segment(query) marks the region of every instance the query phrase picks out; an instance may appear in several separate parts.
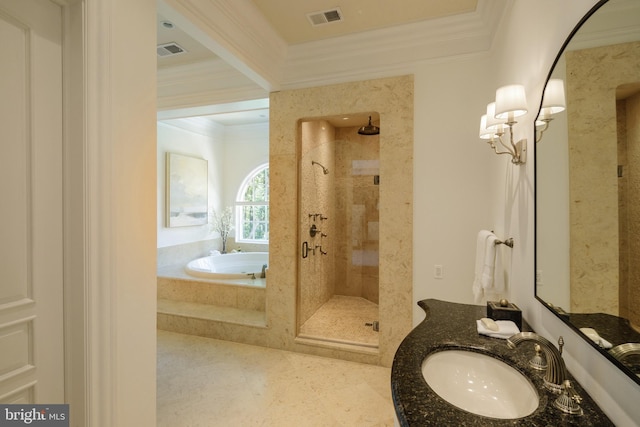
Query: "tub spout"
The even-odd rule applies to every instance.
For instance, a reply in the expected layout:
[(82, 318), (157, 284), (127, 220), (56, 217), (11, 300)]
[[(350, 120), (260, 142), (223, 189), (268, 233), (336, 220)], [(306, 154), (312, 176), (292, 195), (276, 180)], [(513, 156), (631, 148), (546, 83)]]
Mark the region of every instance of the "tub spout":
[(545, 387), (554, 392), (559, 393), (563, 390), (564, 382), (567, 378), (567, 373), (565, 364), (562, 358), (561, 353), (552, 343), (540, 335), (530, 332), (522, 332), (512, 336), (507, 339), (507, 347), (513, 349), (521, 343), (525, 341), (532, 341), (539, 344), (545, 355), (547, 363), (546, 373), (544, 379)]
[(268, 266), (267, 264), (263, 264), (260, 277), (262, 278), (266, 278), (266, 270)]

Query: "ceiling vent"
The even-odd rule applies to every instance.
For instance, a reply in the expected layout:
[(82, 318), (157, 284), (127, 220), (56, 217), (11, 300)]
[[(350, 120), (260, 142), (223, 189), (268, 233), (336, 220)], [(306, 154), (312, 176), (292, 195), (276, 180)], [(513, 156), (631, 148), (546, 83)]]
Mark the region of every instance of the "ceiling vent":
[(175, 42), (164, 44), (157, 46), (157, 53), (158, 57), (166, 57), (180, 54), (188, 52)]
[(322, 25), (342, 21), (342, 14), (339, 8), (335, 8), (328, 10), (316, 12), (307, 14), (307, 17), (313, 26)]

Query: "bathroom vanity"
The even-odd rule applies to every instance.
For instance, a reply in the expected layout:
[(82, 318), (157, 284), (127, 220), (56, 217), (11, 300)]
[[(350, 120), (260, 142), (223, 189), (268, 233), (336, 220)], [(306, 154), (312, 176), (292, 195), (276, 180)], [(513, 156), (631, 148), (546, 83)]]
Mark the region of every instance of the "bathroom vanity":
[[(427, 312), (425, 320), (409, 333), (398, 348), (394, 358), (391, 377), (392, 394), (397, 417), (401, 426), (440, 426), (444, 425), (471, 426), (496, 426), (521, 425), (542, 426), (551, 425), (574, 426), (614, 426), (611, 422), (579, 384), (568, 374), (573, 389), (581, 399), (580, 405), (582, 414), (578, 415), (565, 414), (553, 406), (558, 395), (545, 388), (543, 382), (545, 372), (532, 368), (528, 362), (535, 354), (533, 343), (524, 343), (511, 350), (507, 345), (507, 340), (478, 335), (476, 321), (486, 316), (486, 306), (459, 304), (430, 299), (420, 301), (418, 305)], [(538, 406), (527, 416), (516, 418), (496, 418), (479, 415), (460, 409), (439, 396), (428, 384), (423, 374), (423, 363), (430, 355), (451, 350), (459, 350), (487, 355), (507, 364), (529, 380), (538, 396)], [(523, 320), (522, 331), (532, 331)]]

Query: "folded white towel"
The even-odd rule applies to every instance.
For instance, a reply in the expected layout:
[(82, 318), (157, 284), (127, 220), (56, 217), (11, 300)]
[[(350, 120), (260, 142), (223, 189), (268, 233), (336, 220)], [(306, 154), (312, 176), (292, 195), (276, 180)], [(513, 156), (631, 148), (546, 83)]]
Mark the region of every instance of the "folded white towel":
[(495, 321), (499, 328), (497, 332), (489, 329), (485, 327), (481, 320), (477, 320), (477, 329), (479, 334), (484, 335), (491, 337), (496, 338), (506, 339), (520, 332), (519, 328), (513, 321), (505, 320), (499, 320)]
[(491, 290), (494, 286), (494, 275), (495, 271), (496, 245), (497, 237), (491, 231), (481, 230), (478, 234), (477, 238), (476, 251), (475, 276), (472, 288), (474, 296), (475, 302), (480, 303), (486, 290)]
[(602, 348), (607, 349), (608, 349), (612, 348), (612, 344), (603, 338), (592, 328), (580, 328), (580, 331), (583, 333), (588, 337), (594, 342)]

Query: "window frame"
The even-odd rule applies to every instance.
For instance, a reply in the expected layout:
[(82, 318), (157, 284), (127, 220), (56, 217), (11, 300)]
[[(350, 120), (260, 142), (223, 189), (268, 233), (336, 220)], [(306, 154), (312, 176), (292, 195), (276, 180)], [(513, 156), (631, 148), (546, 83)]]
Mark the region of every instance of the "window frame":
[[(266, 186), (266, 201), (248, 201), (244, 200), (244, 197), (253, 180), (261, 173), (263, 173), (265, 169), (269, 171), (269, 163), (268, 162), (259, 165), (250, 172), (247, 175), (242, 182), (236, 195), (235, 202), (235, 221), (236, 227), (235, 238), (236, 242), (254, 244), (269, 244), (269, 232), (270, 228), (269, 223), (269, 179), (267, 179)], [(243, 215), (244, 208), (248, 206), (267, 207), (267, 217), (266, 221), (267, 237), (266, 239), (248, 239), (243, 237), (244, 226)]]

